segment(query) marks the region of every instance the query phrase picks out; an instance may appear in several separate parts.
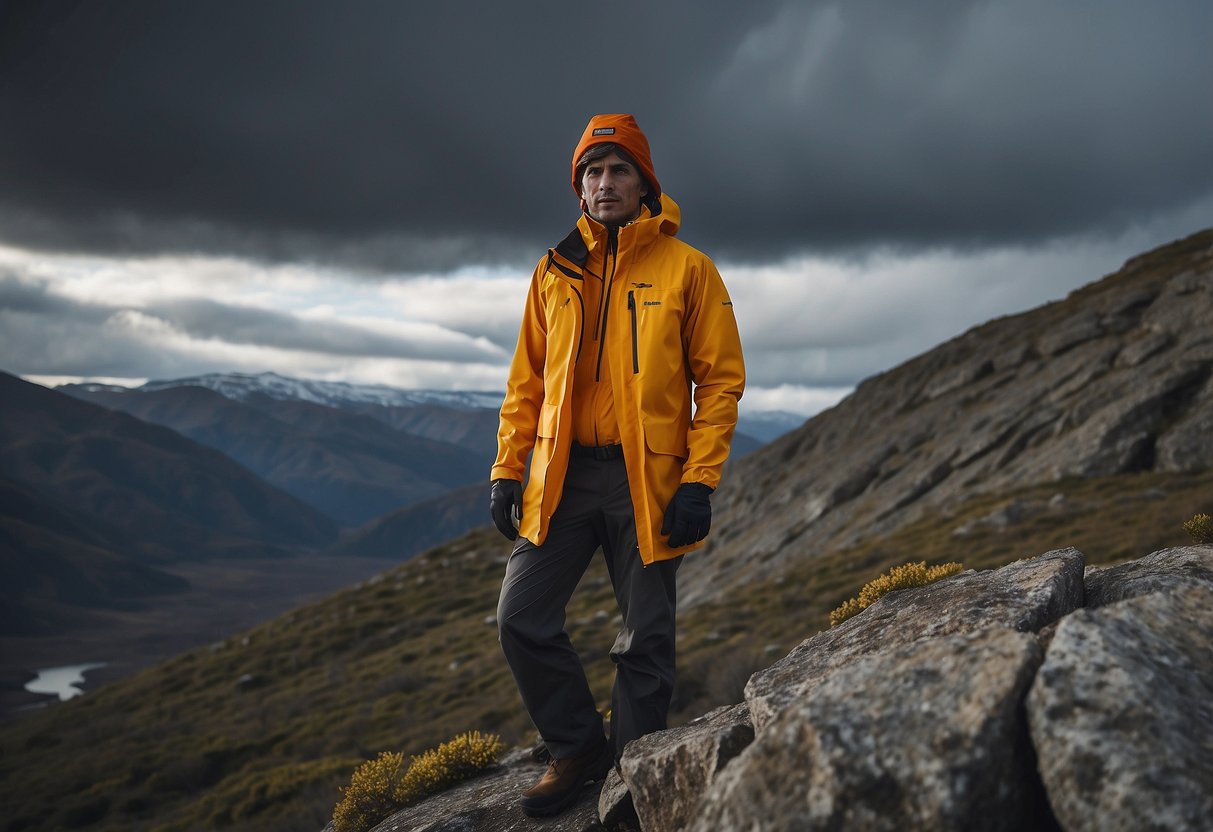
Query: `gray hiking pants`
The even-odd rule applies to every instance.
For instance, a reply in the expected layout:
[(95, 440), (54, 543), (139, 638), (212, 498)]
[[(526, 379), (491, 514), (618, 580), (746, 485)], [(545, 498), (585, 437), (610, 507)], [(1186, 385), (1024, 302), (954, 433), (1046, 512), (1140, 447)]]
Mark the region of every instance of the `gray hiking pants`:
[(611, 740), (617, 759), (628, 741), (665, 727), (675, 679), (676, 572), (681, 558), (642, 566), (623, 459), (571, 458), (562, 496), (544, 544), (539, 547), (520, 537), (508, 563), (498, 605), (499, 639), (525, 706), (553, 757), (564, 758), (586, 753), (602, 742), (602, 722), (578, 655), (565, 630), (565, 610), (571, 596), (599, 546), (603, 552), (624, 624), (609, 654), (616, 667), (610, 726)]

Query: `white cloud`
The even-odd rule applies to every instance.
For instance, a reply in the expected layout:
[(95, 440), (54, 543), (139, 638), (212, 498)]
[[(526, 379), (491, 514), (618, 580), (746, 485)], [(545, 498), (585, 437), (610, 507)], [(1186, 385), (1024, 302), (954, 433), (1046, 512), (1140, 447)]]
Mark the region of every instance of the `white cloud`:
[(808, 387), (846, 387), (898, 364), (992, 318), (1021, 312), (1059, 298), (1118, 269), (1128, 258), (1180, 235), (1174, 229), (1197, 229), (1199, 209), (1212, 206), (1197, 206), (1148, 226), (1134, 226), (1116, 238), (1061, 239), (1034, 249), (1003, 247), (964, 252), (943, 250), (906, 254), (886, 249), (853, 259), (801, 258), (774, 265), (754, 267), (720, 264), (736, 308), (752, 384), (770, 387), (788, 383)]
[(512, 352), (517, 337), (530, 275), (514, 273), (499, 275), (480, 270), (456, 272), (448, 277), (431, 276), (387, 283), (382, 286), (382, 296), (393, 310), (404, 311), (416, 319), (436, 323), (465, 333), (482, 335)]
[(325, 366), (313, 364), (311, 368), (294, 373), (298, 377), (366, 384), (383, 384), (404, 389), (504, 391), (506, 368), (496, 365), (443, 362), (399, 361), (366, 358), (332, 362)]
[[(529, 277), (512, 270), (466, 269), (448, 276), (379, 279), (300, 264), (266, 266), (228, 257), (116, 258), (40, 254), (0, 247), (0, 347), (6, 370), (29, 376), (164, 378), (213, 371), (273, 372), (304, 377), (419, 388), (503, 389)], [(1176, 236), (1175, 227), (1196, 227), (1201, 205), (1162, 221), (1127, 229), (1120, 237), (1065, 239), (1031, 250), (1008, 247), (966, 251), (899, 252), (888, 248), (853, 258), (802, 257), (766, 267), (719, 263), (734, 300), (747, 360), (748, 390), (741, 406), (748, 411), (782, 409), (808, 416), (831, 405), (861, 380), (892, 367), (990, 318), (1022, 311), (1057, 298), (1118, 268), (1124, 259)]]
[[(223, 257), (165, 257), (130, 259), (45, 254), (0, 247), (0, 278), (9, 282), (0, 309), (7, 368), (28, 375), (145, 378), (214, 371), (276, 371), (284, 374), (425, 387), (503, 387), (509, 351), (490, 340), (476, 314), (504, 309), (504, 293), (494, 296), (495, 279), (476, 272), (446, 280), (420, 279), (421, 295), (408, 292), (407, 285), (295, 264), (270, 266)], [(526, 282), (518, 280), (510, 294), (520, 298)]]
[(852, 392), (853, 388), (845, 387), (840, 388), (824, 387), (816, 388), (790, 384), (782, 384), (775, 387), (760, 387), (748, 386), (739, 407), (745, 412), (752, 413), (767, 411), (784, 411), (798, 414), (808, 418), (835, 405)]

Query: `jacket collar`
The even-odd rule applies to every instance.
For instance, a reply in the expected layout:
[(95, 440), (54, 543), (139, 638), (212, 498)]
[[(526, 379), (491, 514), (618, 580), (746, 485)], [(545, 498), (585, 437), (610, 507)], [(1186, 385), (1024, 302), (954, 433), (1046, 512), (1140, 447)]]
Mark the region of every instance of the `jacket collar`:
[[(653, 213), (647, 205), (642, 204), (640, 214), (637, 219), (619, 228), (619, 249), (642, 248), (653, 242), (659, 235), (675, 236), (680, 226), (680, 211), (676, 202), (666, 194), (662, 192), (657, 213)], [(608, 228), (584, 212), (578, 221), (575, 231), (579, 234), (587, 255), (607, 240)]]
[[(583, 213), (576, 226), (564, 239), (548, 252), (548, 268), (554, 268), (570, 280), (582, 280), (582, 272), (592, 251), (607, 239), (607, 227)], [(620, 248), (644, 247), (662, 234), (673, 236), (677, 233), (680, 223), (680, 210), (676, 202), (666, 194), (661, 193), (658, 214), (653, 214), (647, 206), (642, 206), (640, 217), (620, 229)]]

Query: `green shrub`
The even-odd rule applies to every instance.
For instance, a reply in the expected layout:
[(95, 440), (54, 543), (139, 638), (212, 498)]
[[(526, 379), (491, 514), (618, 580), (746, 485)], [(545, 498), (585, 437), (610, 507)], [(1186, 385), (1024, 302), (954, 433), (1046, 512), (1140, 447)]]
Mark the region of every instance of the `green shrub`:
[(923, 562), (909, 563), (894, 568), (864, 585), (857, 598), (851, 598), (830, 613), (830, 625), (836, 626), (870, 606), (886, 594), (895, 590), (926, 585), (962, 571), (963, 565), (958, 561), (929, 567)]
[(1198, 513), (1182, 525), (1196, 544), (1206, 544), (1213, 543), (1213, 519), (1208, 514)]
[(413, 758), (405, 771), (402, 753), (382, 752), (376, 760), (366, 762), (355, 770), (349, 787), (343, 789), (344, 797), (334, 810), (333, 817), (335, 832), (362, 832), (389, 815), (470, 776), (495, 763), (504, 746), (498, 736), (473, 731), (462, 734)]

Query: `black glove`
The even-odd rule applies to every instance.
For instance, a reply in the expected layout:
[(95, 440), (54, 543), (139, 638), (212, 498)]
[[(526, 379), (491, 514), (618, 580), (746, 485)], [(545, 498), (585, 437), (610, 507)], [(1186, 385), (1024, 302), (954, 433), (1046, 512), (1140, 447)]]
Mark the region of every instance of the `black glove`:
[(492, 481), (490, 501), (490, 509), (493, 521), (497, 528), (507, 539), (514, 540), (518, 537), (518, 530), (515, 521), (520, 521), (522, 513), (522, 482), (510, 479), (497, 479)]
[(709, 497), (714, 489), (702, 483), (681, 483), (665, 511), (661, 533), (669, 535), (668, 545), (673, 549), (693, 544), (707, 536), (711, 523), (711, 506)]

